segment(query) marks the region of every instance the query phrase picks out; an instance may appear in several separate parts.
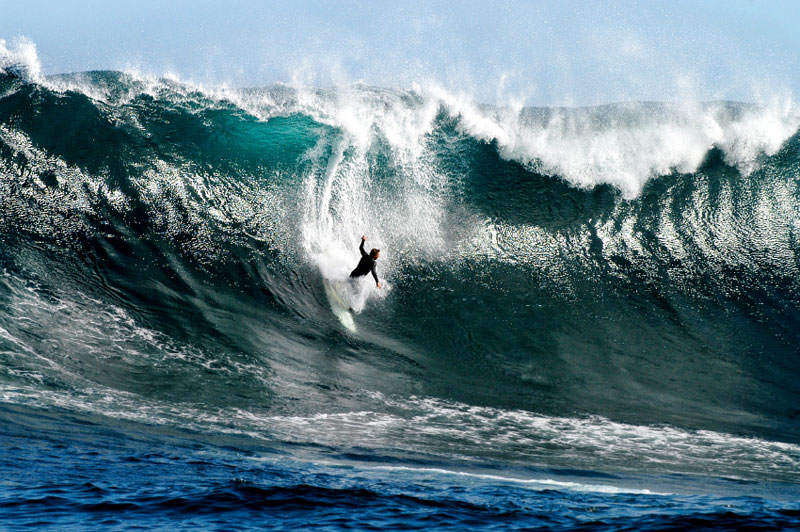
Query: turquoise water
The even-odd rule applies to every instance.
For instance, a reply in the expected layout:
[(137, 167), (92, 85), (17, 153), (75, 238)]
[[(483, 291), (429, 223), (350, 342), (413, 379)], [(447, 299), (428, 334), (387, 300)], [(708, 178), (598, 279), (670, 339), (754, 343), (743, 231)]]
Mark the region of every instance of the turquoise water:
[[(590, 108), (506, 108), (476, 105), (442, 91), (344, 87), (322, 90), (280, 86), (245, 90), (203, 90), (180, 83), (113, 72), (93, 72), (42, 78), (9, 69), (0, 79), (0, 430), (5, 443), (0, 454), (0, 520), (5, 528), (99, 529), (252, 528), (565, 529), (786, 528), (797, 526), (800, 447), (797, 355), (799, 342), (800, 116), (788, 105), (626, 103)], [(377, 269), (386, 287), (379, 291), (368, 281), (349, 294), (356, 331), (346, 329), (331, 311), (322, 280), (341, 281), (357, 262), (360, 235), (382, 250)]]

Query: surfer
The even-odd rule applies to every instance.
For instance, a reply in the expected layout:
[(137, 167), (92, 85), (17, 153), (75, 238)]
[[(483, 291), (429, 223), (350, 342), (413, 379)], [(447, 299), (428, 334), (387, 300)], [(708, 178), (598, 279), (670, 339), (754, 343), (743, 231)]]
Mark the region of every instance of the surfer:
[(382, 286), (378, 279), (375, 262), (380, 257), (380, 250), (373, 248), (368, 254), (364, 248), (364, 244), (367, 238), (366, 236), (362, 236), (359, 248), (361, 254), (361, 258), (356, 268), (351, 272), (350, 277), (355, 278), (365, 276), (369, 273), (371, 273), (375, 280), (377, 288), (381, 288)]

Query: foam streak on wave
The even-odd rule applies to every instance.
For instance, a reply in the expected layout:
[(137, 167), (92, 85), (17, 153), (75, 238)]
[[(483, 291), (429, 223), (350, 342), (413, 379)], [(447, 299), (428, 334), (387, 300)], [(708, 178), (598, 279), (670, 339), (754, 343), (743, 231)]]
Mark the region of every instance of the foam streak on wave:
[(328, 446), (346, 453), (348, 449), (359, 449), (389, 456), (401, 456), (408, 460), (438, 458), (445, 461), (459, 459), (472, 465), (496, 461), (506, 465), (582, 469), (593, 470), (600, 464), (605, 472), (636, 472), (645, 469), (651, 473), (681, 473), (758, 480), (797, 482), (800, 468), (800, 446), (703, 430), (688, 431), (666, 426), (641, 426), (618, 423), (596, 416), (585, 418), (548, 417), (529, 412), (478, 407), (430, 398), (411, 397), (399, 400), (375, 394), (362, 398), (383, 406), (384, 412), (368, 410), (336, 413), (320, 413), (309, 416), (273, 416), (240, 409), (222, 409), (215, 411), (154, 401), (99, 388), (79, 394), (45, 391), (4, 385), (0, 390), (0, 399), (9, 404), (46, 406), (205, 433), (242, 435), (262, 440), (312, 446)]

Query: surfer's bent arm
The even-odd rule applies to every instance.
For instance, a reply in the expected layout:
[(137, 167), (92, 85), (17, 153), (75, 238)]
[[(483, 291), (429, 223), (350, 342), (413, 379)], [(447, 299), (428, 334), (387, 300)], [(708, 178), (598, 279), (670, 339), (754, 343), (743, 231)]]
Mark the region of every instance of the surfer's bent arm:
[(365, 251), (364, 247), (364, 245), (366, 238), (364, 237), (362, 237), (361, 242), (359, 248), (362, 257), (363, 256), (367, 256), (369, 254)]
[(371, 268), (371, 273), (375, 280), (377, 286), (380, 287), (380, 283), (376, 272), (376, 267), (374, 263), (374, 261)]

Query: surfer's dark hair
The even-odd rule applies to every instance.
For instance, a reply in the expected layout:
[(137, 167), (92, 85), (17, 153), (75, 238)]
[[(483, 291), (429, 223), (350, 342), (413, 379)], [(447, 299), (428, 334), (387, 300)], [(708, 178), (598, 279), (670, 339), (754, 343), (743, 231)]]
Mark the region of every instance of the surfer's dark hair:
[(371, 249), (370, 254), (371, 257), (375, 257), (379, 252), (380, 250), (376, 248), (372, 248), (374, 249)]

